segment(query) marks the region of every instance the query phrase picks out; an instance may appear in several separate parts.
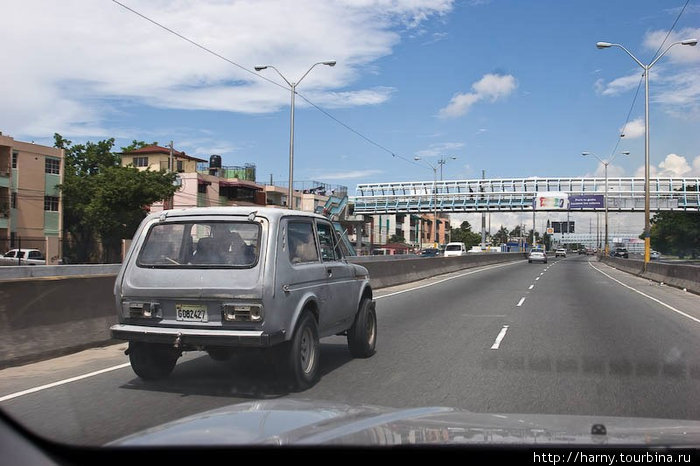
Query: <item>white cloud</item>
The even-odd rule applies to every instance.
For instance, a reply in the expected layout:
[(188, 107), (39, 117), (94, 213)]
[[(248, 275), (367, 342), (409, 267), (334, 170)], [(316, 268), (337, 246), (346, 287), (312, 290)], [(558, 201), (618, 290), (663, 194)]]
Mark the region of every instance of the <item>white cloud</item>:
[[(700, 156), (695, 157), (691, 165), (684, 156), (674, 154), (668, 154), (664, 160), (657, 165), (650, 165), (650, 176), (671, 177), (689, 177), (700, 176)], [(635, 176), (640, 177), (644, 177), (644, 166), (640, 166), (635, 172)]]
[(440, 143), (435, 143), (430, 145), (428, 149), (419, 150), (415, 154), (420, 157), (452, 156), (452, 154), (446, 154), (446, 152), (451, 152), (463, 148), (466, 144), (459, 142), (444, 142)]
[(492, 102), (508, 96), (516, 89), (517, 83), (513, 75), (486, 74), (478, 81), (471, 85), (473, 92), (455, 94), (446, 107), (440, 109), (439, 116), (445, 118), (451, 118), (461, 116), (467, 113), (472, 105), (481, 100), (489, 100)]
[[(623, 167), (612, 164), (608, 164), (608, 177), (621, 177), (625, 176), (626, 171)], [(605, 165), (599, 162), (594, 173), (586, 173), (583, 177), (592, 177), (590, 176), (599, 177), (605, 177)]]
[(361, 170), (341, 172), (335, 172), (317, 175), (313, 176), (322, 180), (336, 180), (351, 179), (362, 178), (367, 176), (379, 174), (383, 172), (382, 170), (371, 169), (369, 170)]
[[(664, 57), (663, 60), (668, 60), (672, 63), (680, 63), (687, 64), (700, 62), (700, 48), (697, 46), (692, 46), (674, 45)], [(700, 39), (700, 28), (685, 28), (678, 31), (672, 32), (667, 39), (661, 52), (667, 48), (670, 44), (687, 39)], [(663, 42), (666, 37), (667, 31), (665, 30), (649, 31), (645, 36), (644, 41), (644, 45), (648, 50), (656, 51)]]
[(635, 72), (632, 74), (614, 79), (614, 80), (606, 84), (603, 78), (596, 80), (594, 85), (597, 93), (604, 95), (617, 95), (624, 92), (635, 89), (639, 84), (643, 72)]
[(620, 133), (623, 134), (626, 139), (634, 139), (643, 136), (645, 131), (645, 123), (643, 118), (638, 118), (628, 122), (624, 127), (620, 128)]
[[(74, 135), (104, 135), (103, 120), (114, 108), (114, 101), (138, 102), (160, 108), (197, 109), (257, 113), (274, 111), (288, 104), (289, 91), (276, 88), (251, 74), (199, 49), (111, 2), (38, 0), (30, 2), (18, 2), (3, 10), (3, 26), (0, 31), (4, 62), (13, 64), (3, 69), (2, 82), (0, 127), (13, 134), (42, 135), (56, 131)], [(311, 64), (320, 60), (335, 59), (338, 64), (333, 68), (319, 66), (303, 80), (297, 91), (336, 106), (372, 105), (386, 101), (394, 90), (388, 88), (363, 89), (326, 95), (328, 91), (348, 87), (379, 58), (389, 55), (400, 40), (402, 30), (414, 28), (430, 18), (449, 13), (453, 7), (453, 0), (332, 0), (322, 2), (313, 0), (241, 0), (233, 2), (214, 0), (129, 0), (128, 6), (251, 70), (256, 65), (273, 64), (291, 80), (297, 80)], [(273, 69), (260, 72), (264, 77), (281, 82)]]

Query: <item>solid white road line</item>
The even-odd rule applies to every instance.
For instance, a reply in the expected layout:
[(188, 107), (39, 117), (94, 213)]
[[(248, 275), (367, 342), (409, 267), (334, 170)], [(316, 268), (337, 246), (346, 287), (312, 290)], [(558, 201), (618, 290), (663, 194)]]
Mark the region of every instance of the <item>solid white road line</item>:
[(508, 329), (508, 325), (504, 325), (491, 348), (492, 349), (494, 350), (499, 349), (500, 344), (506, 333)]
[(426, 284), (422, 285), (416, 287), (398, 291), (384, 295), (374, 297), (375, 300), (384, 298), (408, 292), (439, 284), (447, 281), (463, 277), (472, 274), (478, 273), (484, 271), (490, 270), (496, 268), (507, 266), (520, 263), (520, 261), (514, 261), (508, 263), (487, 267), (460, 274), (455, 276), (450, 277)]
[(528, 289), (530, 290), (533, 289), (534, 285), (535, 284), (531, 285), (530, 285)]
[(535, 279), (536, 281), (540, 279), (540, 277), (536, 277)]
[(130, 362), (114, 366), (82, 375), (70, 378), (22, 391), (14, 393), (1, 397), (0, 398), (0, 402), (6, 401), (25, 395), (73, 382), (98, 375), (130, 366)]
[(656, 298), (642, 292), (620, 281), (592, 265), (591, 261), (588, 261), (589, 265), (594, 269), (616, 282), (625, 287), (651, 300), (656, 302), (669, 309), (685, 317), (698, 323), (700, 323), (700, 319), (689, 315), (667, 304)]
[(522, 297), (519, 302), (518, 302), (516, 306), (518, 307), (522, 306), (523, 302), (525, 301), (525, 297)]

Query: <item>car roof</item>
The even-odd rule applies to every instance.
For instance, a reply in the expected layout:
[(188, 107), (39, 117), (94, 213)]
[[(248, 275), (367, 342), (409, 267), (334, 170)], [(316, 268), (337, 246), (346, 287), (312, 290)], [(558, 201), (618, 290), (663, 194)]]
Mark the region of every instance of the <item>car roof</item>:
[(167, 218), (174, 218), (194, 216), (222, 216), (226, 215), (235, 216), (247, 216), (254, 212), (258, 216), (264, 217), (272, 221), (277, 220), (285, 216), (299, 216), (329, 220), (321, 215), (309, 212), (272, 207), (252, 206), (223, 206), (221, 207), (198, 207), (192, 208), (167, 210), (151, 213), (148, 218), (159, 218), (164, 215)]
[(9, 250), (6, 252), (18, 251), (22, 251), (26, 252), (37, 251), (41, 252), (40, 250), (36, 249), (28, 249), (22, 248), (20, 249), (14, 248)]

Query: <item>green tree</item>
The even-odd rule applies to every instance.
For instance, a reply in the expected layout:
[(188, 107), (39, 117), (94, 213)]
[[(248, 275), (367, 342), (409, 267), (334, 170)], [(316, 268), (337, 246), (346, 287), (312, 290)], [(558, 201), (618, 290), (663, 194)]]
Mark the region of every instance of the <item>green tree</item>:
[[(676, 255), (682, 258), (686, 256), (690, 256), (694, 258), (700, 257), (700, 213), (696, 212), (679, 212), (670, 211), (656, 213), (651, 221), (651, 244), (654, 249), (666, 254)], [(643, 232), (640, 238), (643, 239)]]
[(153, 142), (149, 144), (143, 141), (139, 141), (135, 139), (134, 139), (130, 145), (123, 147), (121, 147), (121, 151), (122, 153), (129, 152), (151, 145), (158, 145), (158, 142)]
[(403, 236), (394, 234), (389, 238), (388, 243), (405, 243), (405, 239)]
[(473, 246), (479, 244), (481, 240), (481, 235), (471, 231), (471, 226), (467, 220), (461, 223), (459, 228), (453, 228), (450, 230), (451, 238), (451, 242), (460, 242), (464, 243), (466, 248), (469, 249)]
[(102, 243), (102, 262), (112, 262), (118, 258), (121, 239), (132, 237), (141, 221), (147, 214), (149, 204), (173, 196), (175, 173), (142, 171), (132, 167), (121, 167), (119, 155), (111, 152), (114, 145), (114, 138), (92, 143), (74, 145), (59, 134), (54, 134), (55, 146), (64, 149), (66, 162), (64, 181), (60, 187), (63, 193), (64, 228), (75, 241), (74, 249), (63, 252), (77, 262), (87, 262), (95, 251), (96, 239)]
[(509, 236), (509, 232), (507, 228), (502, 225), (498, 231), (495, 235), (493, 235), (494, 242), (497, 244), (503, 244), (507, 243)]

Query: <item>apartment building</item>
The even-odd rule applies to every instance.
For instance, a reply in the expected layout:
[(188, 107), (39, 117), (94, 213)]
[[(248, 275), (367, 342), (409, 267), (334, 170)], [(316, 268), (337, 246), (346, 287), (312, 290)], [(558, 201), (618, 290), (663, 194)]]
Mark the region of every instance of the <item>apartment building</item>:
[(62, 184), (64, 173), (64, 153), (62, 149), (26, 142), (18, 141), (11, 137), (0, 133), (0, 247), (3, 251), (18, 247), (39, 249), (48, 259), (47, 264), (57, 263), (60, 258), (60, 242), (62, 238), (62, 197), (58, 185)]

